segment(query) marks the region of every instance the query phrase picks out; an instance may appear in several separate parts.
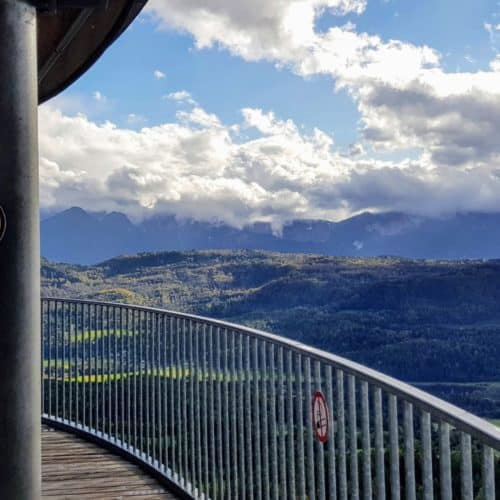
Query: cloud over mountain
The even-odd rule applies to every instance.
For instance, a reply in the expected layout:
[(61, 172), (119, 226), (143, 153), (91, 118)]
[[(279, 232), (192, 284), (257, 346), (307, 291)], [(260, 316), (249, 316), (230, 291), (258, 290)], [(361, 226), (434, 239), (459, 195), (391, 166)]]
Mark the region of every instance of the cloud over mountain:
[[(198, 107), (178, 112), (178, 121), (136, 131), (117, 127), (111, 123), (96, 123), (81, 115), (67, 116), (48, 104), (40, 109), (41, 198), (43, 209), (55, 209), (75, 205), (94, 210), (119, 210), (139, 219), (157, 212), (208, 220), (219, 219), (236, 226), (259, 220), (269, 221), (278, 229), (284, 221), (300, 218), (316, 218), (335, 219), (364, 210), (394, 210), (426, 214), (473, 210), (498, 210), (500, 206), (500, 176), (497, 170), (484, 165), (471, 169), (457, 169), (448, 165), (429, 166), (430, 160), (385, 161), (373, 159), (365, 154), (354, 155), (344, 154), (335, 148), (332, 137), (318, 129), (307, 135), (291, 120), (284, 121), (259, 109), (243, 109), (241, 122), (226, 125), (216, 116)], [(250, 130), (253, 138), (246, 138)]]

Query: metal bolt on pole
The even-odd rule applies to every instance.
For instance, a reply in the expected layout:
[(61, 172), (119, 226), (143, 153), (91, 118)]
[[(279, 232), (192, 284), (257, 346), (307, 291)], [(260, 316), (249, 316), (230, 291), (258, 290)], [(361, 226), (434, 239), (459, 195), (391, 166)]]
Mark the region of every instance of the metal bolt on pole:
[(29, 2), (20, 0), (0, 0), (0, 204), (4, 228), (0, 230), (0, 455), (0, 499), (5, 500), (31, 500), (40, 498), (40, 327), (40, 297), (37, 120), (37, 27), (36, 9)]

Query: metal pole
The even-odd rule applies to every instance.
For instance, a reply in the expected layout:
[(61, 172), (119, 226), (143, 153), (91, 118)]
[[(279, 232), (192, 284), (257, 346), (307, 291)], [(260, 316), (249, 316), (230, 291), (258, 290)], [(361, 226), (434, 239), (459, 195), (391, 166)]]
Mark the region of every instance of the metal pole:
[(37, 46), (36, 9), (27, 2), (19, 0), (0, 0), (0, 32), (2, 36), (0, 47), (0, 116), (2, 123), (0, 130), (0, 205), (2, 214), (0, 224), (0, 350), (0, 441), (2, 448), (0, 455), (0, 499), (30, 500), (40, 498), (40, 300), (38, 172), (37, 131)]

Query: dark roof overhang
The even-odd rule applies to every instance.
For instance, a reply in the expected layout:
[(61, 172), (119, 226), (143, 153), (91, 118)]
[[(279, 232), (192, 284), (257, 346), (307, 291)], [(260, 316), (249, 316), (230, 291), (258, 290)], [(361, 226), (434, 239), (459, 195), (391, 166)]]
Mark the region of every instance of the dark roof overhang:
[(147, 0), (40, 0), (36, 2), (38, 10), (38, 68), (39, 104), (58, 94), (82, 75), (91, 66), (128, 26), (139, 13)]

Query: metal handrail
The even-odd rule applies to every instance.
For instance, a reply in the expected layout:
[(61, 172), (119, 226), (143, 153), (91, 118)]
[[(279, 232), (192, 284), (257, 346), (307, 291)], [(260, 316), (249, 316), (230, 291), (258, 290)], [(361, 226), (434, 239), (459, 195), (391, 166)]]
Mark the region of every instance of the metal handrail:
[[(481, 488), (486, 499), (494, 499), (497, 462), (494, 451), (500, 451), (500, 430), (482, 419), (398, 380), (348, 360), (282, 337), (251, 328), (205, 317), (147, 307), (69, 299), (42, 299), (45, 354), (50, 340), (62, 341), (62, 357), (78, 375), (76, 381), (66, 380), (66, 367), (62, 369), (62, 390), (60, 369), (53, 370), (52, 361), (61, 361), (60, 347), (48, 348), (48, 369), (44, 367), (45, 394), (53, 383), (62, 396), (74, 386), (78, 398), (79, 377), (106, 376), (117, 375), (123, 378), (123, 356), (127, 356), (126, 369), (130, 371), (130, 337), (127, 329), (128, 348), (117, 340), (123, 329), (122, 319), (143, 315), (146, 321), (133, 336), (135, 357), (137, 337), (144, 338), (149, 352), (140, 354), (140, 391), (145, 382), (158, 384), (156, 399), (140, 394), (139, 403), (148, 407), (133, 408), (153, 417), (152, 443), (134, 440), (133, 444), (124, 439), (123, 432), (131, 423), (107, 421), (125, 410), (104, 397), (118, 398), (117, 387), (91, 387), (89, 394), (100, 398), (97, 419), (101, 416), (104, 433), (113, 440), (113, 430), (121, 426), (120, 442), (148, 464), (156, 463), (166, 476), (194, 497), (215, 498), (233, 492), (245, 496), (244, 485), (266, 497), (266, 487), (278, 483), (283, 475), (296, 495), (323, 498), (327, 494), (344, 498), (348, 490), (354, 498), (361, 492), (368, 498), (374, 480), (379, 496), (388, 489), (405, 491), (408, 499), (420, 487), (428, 499), (438, 483), (442, 498), (451, 498), (457, 472), (450, 466), (455, 434), (460, 436), (461, 469), (459, 487), (465, 499)], [(330, 436), (326, 445), (314, 439), (310, 407), (313, 389), (326, 389), (326, 399), (330, 407)], [(215, 452), (216, 437), (206, 438), (207, 452), (200, 449), (202, 431), (209, 432), (207, 419), (222, 427), (225, 422), (233, 432), (242, 431), (243, 435), (223, 437), (215, 432), (223, 450)], [(85, 342), (85, 325), (91, 326), (106, 325), (108, 344), (114, 328), (114, 353), (106, 349), (103, 339)], [(474, 483), (473, 458), (479, 446), (482, 450), (482, 485)], [(422, 484), (415, 484), (415, 443), (422, 449)], [(161, 450), (165, 457), (172, 452), (172, 464), (162, 463), (148, 453), (151, 445)], [(65, 416), (46, 411), (55, 394), (51, 394), (48, 400), (44, 397), (45, 417), (73, 422)], [(193, 404), (200, 401), (200, 390), (212, 391), (211, 403), (218, 407)], [(254, 484), (241, 485), (240, 474), (254, 476), (254, 469), (263, 473)], [(87, 345), (87, 360), (84, 352), (78, 353), (78, 308), (83, 318), (80, 325), (82, 349)], [(183, 437), (175, 433), (174, 423), (192, 431), (196, 436)], [(400, 481), (400, 449), (404, 451), (405, 481)], [(187, 450), (197, 454), (193, 469), (187, 466)], [(362, 449), (363, 481), (359, 481), (358, 453)], [(164, 321), (162, 330), (148, 325), (151, 318)], [(65, 342), (74, 356), (73, 362), (63, 355)], [(441, 472), (436, 476), (431, 467), (437, 456)], [(420, 423), (412, 421), (414, 407), (420, 412)], [(197, 476), (197, 468), (211, 470), (202, 478)], [(385, 465), (390, 467), (390, 482), (386, 484)], [(191, 404), (177, 399), (183, 395), (192, 399)], [(248, 427), (259, 436), (247, 436)], [(371, 463), (371, 452), (375, 452), (375, 468)], [(74, 421), (75, 427), (85, 427), (85, 423)], [(192, 411), (193, 422), (184, 422)], [(115, 317), (118, 311), (120, 316), (120, 328)], [(109, 323), (110, 309), (115, 319)], [(234, 396), (238, 401), (229, 401), (228, 395)], [(298, 443), (289, 442), (295, 434)], [(249, 463), (245, 456), (249, 452), (252, 456)], [(344, 375), (347, 379), (347, 391), (344, 387)], [(255, 448), (249, 440), (257, 439)], [(138, 377), (134, 368), (134, 384)], [(362, 442), (359, 449), (358, 433)]]
[[(487, 421), (475, 415), (415, 387), (392, 377), (350, 360), (293, 340), (257, 329), (225, 321), (192, 314), (145, 306), (133, 306), (103, 301), (98, 303), (104, 306), (128, 308), (132, 307), (139, 311), (161, 313), (172, 317), (202, 322), (213, 326), (243, 333), (290, 349), (297, 353), (305, 354), (316, 360), (331, 363), (349, 374), (359, 377), (372, 384), (410, 402), (422, 410), (431, 412), (440, 418), (468, 433), (473, 437), (483, 441), (490, 446), (500, 450), (500, 429)], [(87, 304), (94, 304), (97, 302), (81, 299), (53, 299), (59, 302)]]

